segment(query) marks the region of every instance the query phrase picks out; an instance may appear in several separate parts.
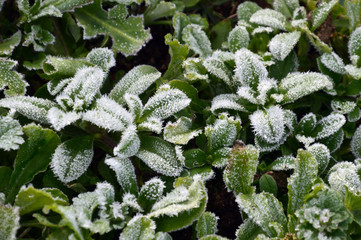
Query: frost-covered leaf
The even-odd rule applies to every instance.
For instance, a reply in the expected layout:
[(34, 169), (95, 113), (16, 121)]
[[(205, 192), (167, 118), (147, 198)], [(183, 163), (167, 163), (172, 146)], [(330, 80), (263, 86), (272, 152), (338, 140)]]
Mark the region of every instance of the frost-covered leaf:
[(245, 1), (238, 5), (237, 10), (237, 16), (239, 20), (244, 21), (248, 24), (249, 20), (254, 13), (261, 9), (262, 8), (258, 6), (257, 3), (249, 1)]
[(184, 76), (189, 80), (206, 80), (208, 83), (209, 79), (207, 70), (203, 65), (203, 61), (199, 58), (189, 58), (185, 60), (182, 65), (185, 70), (185, 72)]
[(181, 117), (175, 123), (169, 122), (167, 124), (164, 129), (164, 139), (172, 143), (177, 144), (186, 144), (193, 138), (199, 135), (202, 131), (203, 130), (199, 130), (193, 129), (192, 124), (192, 120), (189, 118), (185, 117)]
[(154, 132), (158, 134), (160, 134), (163, 128), (163, 121), (160, 119), (156, 118), (152, 117), (154, 118), (150, 118), (145, 121), (141, 122), (143, 123), (138, 124), (137, 128), (142, 131), (150, 131)]
[(21, 188), (15, 200), (15, 206), (19, 206), (21, 215), (33, 212), (42, 209), (46, 205), (56, 204), (61, 205), (68, 205), (68, 199), (66, 195), (62, 193), (59, 189), (55, 188), (50, 188), (36, 189), (31, 185), (26, 187), (24, 186)]
[(143, 240), (154, 239), (156, 226), (155, 222), (146, 216), (137, 215), (131, 219), (128, 223), (127, 226), (122, 232), (119, 238), (119, 240)]
[(192, 100), (185, 94), (181, 91), (177, 89), (173, 89), (168, 85), (163, 85), (148, 101), (144, 106), (141, 116), (141, 122), (151, 118), (164, 119), (169, 117), (178, 112), (189, 105)]
[(323, 118), (319, 121), (317, 123), (313, 131), (311, 136), (315, 138), (316, 139), (322, 139), (327, 137), (335, 133), (346, 123), (346, 119), (343, 115), (336, 113)]
[(306, 147), (307, 151), (313, 155), (316, 159), (318, 163), (318, 175), (319, 175), (327, 168), (331, 155), (329, 150), (324, 144), (318, 143), (316, 143), (308, 147)]
[(224, 109), (230, 109), (238, 111), (246, 111), (245, 107), (238, 103), (239, 97), (238, 95), (234, 94), (222, 94), (215, 96), (212, 100), (212, 102), (210, 110), (213, 112)]
[(254, 146), (250, 145), (241, 145), (235, 144), (229, 156), (227, 166), (224, 171), (223, 178), (226, 185), (229, 191), (233, 191), (237, 194), (241, 193), (246, 194), (251, 193), (253, 189), (251, 187), (258, 164), (259, 152)]
[(261, 138), (265, 141), (269, 143), (275, 143), (279, 142), (284, 135), (285, 131), (285, 125), (284, 112), (282, 108), (278, 105), (272, 106), (267, 109), (263, 110), (258, 110), (249, 116), (255, 135)]
[(283, 156), (278, 158), (270, 165), (271, 169), (272, 170), (281, 171), (285, 170), (294, 169), (295, 168), (295, 164), (296, 158), (290, 155), (286, 156)]
[(152, 24), (155, 20), (165, 17), (175, 15), (173, 14), (177, 11), (177, 7), (175, 3), (171, 2), (166, 2), (162, 0), (161, 0), (156, 3), (158, 4), (152, 4), (148, 6), (147, 11), (145, 11), (144, 16), (144, 22), (147, 26), (148, 25)]
[(31, 31), (25, 34), (23, 45), (24, 46), (28, 46), (33, 45), (35, 51), (39, 52), (43, 52), (47, 46), (55, 43), (55, 38), (51, 32), (45, 29), (44, 29), (39, 25), (31, 25)]
[(215, 234), (217, 231), (217, 222), (218, 218), (214, 213), (210, 212), (204, 212), (199, 218), (196, 225), (197, 237), (198, 238), (202, 238), (203, 236)]
[[(61, 57), (53, 56), (47, 56), (42, 65), (43, 70), (47, 77), (51, 79), (65, 79), (62, 82), (66, 79), (65, 78), (73, 77), (78, 70), (85, 67), (90, 67), (94, 65), (83, 59), (78, 59)], [(57, 94), (61, 90), (55, 91), (58, 87), (56, 86), (59, 84), (59, 80), (55, 81), (54, 80), (48, 83), (48, 88), (49, 92), (53, 95)], [(70, 80), (64, 82), (68, 83)], [(61, 87), (63, 88), (65, 86), (65, 85)]]
[[(18, 63), (17, 61), (5, 58), (0, 58), (0, 90), (4, 90), (5, 96), (23, 95), (25, 94), (28, 83), (24, 81), (23, 77), (24, 76), (19, 73), (13, 70), (13, 69)], [(9, 88), (5, 89), (5, 87)]]
[(344, 68), (345, 68), (345, 65), (343, 61), (335, 52), (331, 52), (331, 53), (323, 53), (320, 59), (321, 63), (327, 67), (330, 70), (337, 73), (341, 74), (345, 74), (346, 72)]
[(241, 210), (245, 212), (251, 220), (257, 224), (262, 230), (266, 232), (268, 236), (273, 237), (280, 237), (280, 231), (284, 233), (287, 228), (287, 219), (285, 215), (284, 216), (284, 211), (281, 203), (275, 198), (273, 194), (263, 192), (259, 194), (240, 194), (236, 196), (236, 200)]
[(126, 103), (124, 98), (126, 94), (140, 95), (142, 93), (153, 83), (162, 75), (158, 70), (151, 66), (147, 65), (142, 65), (135, 67), (131, 70), (117, 83), (109, 94), (109, 97), (121, 104)]
[(28, 137), (25, 141), (20, 147), (17, 154), (14, 164), (14, 169), (12, 173), (9, 181), (8, 186), (6, 197), (7, 197), (7, 202), (12, 202), (21, 187), (25, 184), (30, 182), (38, 173), (46, 170), (51, 160), (51, 156), (56, 148), (60, 144), (60, 140), (56, 133), (49, 129), (42, 129), (41, 127), (34, 124), (31, 124), (23, 127), (23, 131)]
[(114, 170), (117, 178), (118, 182), (124, 190), (126, 192), (132, 193), (133, 194), (137, 194), (138, 190), (136, 177), (134, 167), (130, 159), (123, 158), (117, 157), (107, 157), (105, 161), (106, 164), (113, 170)]
[(344, 137), (344, 132), (341, 127), (337, 132), (331, 135), (330, 136), (320, 140), (319, 142), (327, 146), (330, 151), (330, 153), (334, 153), (337, 149), (339, 149), (342, 143), (343, 143)]
[(30, 119), (37, 121), (41, 123), (47, 123), (49, 122), (47, 116), (49, 110), (56, 105), (55, 103), (49, 100), (35, 97), (25, 96), (13, 96), (15, 97), (11, 97), (0, 99), (0, 107), (10, 108), (11, 109), (15, 109), (16, 111)]
[(361, 126), (359, 126), (356, 130), (352, 138), (351, 143), (351, 150), (353, 154), (356, 158), (361, 158)]
[(207, 136), (208, 140), (208, 148), (210, 151), (214, 151), (220, 148), (224, 147), (228, 147), (233, 145), (233, 143), (236, 139), (238, 132), (241, 128), (241, 122), (239, 118), (230, 117), (225, 114), (223, 114), (218, 117), (220, 118), (216, 120), (216, 121), (213, 126), (207, 126), (205, 129), (205, 135)]
[(295, 163), (295, 168), (294, 172), (288, 180), (288, 214), (294, 214), (296, 210), (301, 207), (305, 197), (311, 189), (317, 177), (318, 163), (315, 157), (310, 153), (304, 150), (299, 149)]
[(236, 232), (236, 240), (244, 240), (255, 239), (259, 234), (264, 233), (260, 227), (249, 218), (247, 218), (239, 227)]
[(281, 33), (272, 38), (272, 39), (269, 43), (269, 47), (270, 51), (275, 58), (280, 61), (283, 61), (290, 53), (298, 42), (299, 38), (300, 40), (301, 33), (297, 31), (293, 31), (295, 32), (287, 33)]
[(60, 94), (56, 97), (56, 101), (65, 109), (69, 108), (78, 111), (82, 111), (86, 109), (92, 102), (97, 93), (99, 93), (104, 80), (105, 80), (105, 74), (100, 68), (96, 67), (84, 67), (86, 68), (79, 69), (69, 83)]
[(359, 107), (355, 107), (348, 115), (347, 118), (349, 122), (354, 122), (358, 121), (361, 117), (361, 111)]
[(299, 122), (297, 127), (297, 131), (307, 136), (309, 136), (312, 132), (313, 130), (316, 126), (317, 122), (316, 115), (312, 113), (309, 113), (304, 116), (303, 116)]
[(184, 151), (183, 155), (185, 159), (185, 165), (187, 168), (191, 168), (198, 167), (204, 165), (207, 161), (207, 154), (202, 150), (198, 148), (194, 148), (186, 151)]
[(293, 15), (294, 10), (299, 7), (299, 0), (276, 0), (274, 1), (273, 2), (273, 8), (288, 18), (291, 18)]
[(292, 102), (296, 100), (312, 93), (318, 91), (322, 89), (330, 90), (333, 88), (333, 84), (331, 80), (325, 75), (319, 73), (311, 72), (305, 73), (297, 73), (289, 74), (286, 78), (282, 79), (278, 89), (280, 93), (284, 94), (284, 98), (283, 102), (287, 103), (288, 102)]
[(259, 183), (260, 191), (267, 192), (272, 194), (277, 197), (277, 195), (278, 189), (277, 184), (275, 180), (272, 176), (267, 174), (263, 174), (259, 180)]
[(150, 210), (153, 205), (163, 194), (163, 192), (165, 188), (165, 183), (160, 179), (156, 177), (154, 177), (146, 182), (142, 187), (139, 193), (139, 200), (138, 200), (140, 204), (146, 211)]
[(113, 151), (115, 155), (121, 158), (127, 158), (133, 156), (138, 152), (140, 145), (140, 140), (138, 136), (136, 126), (134, 125), (129, 125), (122, 134), (121, 140), (120, 140), (119, 144), (115, 147)]
[(18, 121), (9, 117), (0, 117), (0, 148), (5, 150), (6, 151), (14, 150), (18, 149), (21, 144), (25, 142), (21, 136), (22, 135), (23, 135), (22, 127)]
[(341, 114), (346, 114), (352, 112), (356, 106), (356, 103), (352, 101), (346, 101), (336, 100), (332, 100), (331, 102), (331, 106), (333, 110), (334, 111)]
[(105, 96), (97, 99), (94, 109), (86, 111), (83, 115), (83, 119), (92, 123), (100, 127), (107, 129), (111, 131), (123, 131), (134, 121), (132, 114), (130, 113), (123, 107), (113, 100)]
[(322, 1), (315, 9), (312, 14), (312, 26), (311, 30), (313, 31), (317, 29), (325, 20), (332, 9), (338, 2), (338, 0), (332, 0), (328, 2), (326, 2)]
[(71, 124), (81, 118), (81, 115), (77, 113), (72, 111), (70, 112), (65, 112), (62, 110), (56, 107), (52, 107), (48, 112), (47, 117), (52, 126), (55, 130), (59, 131), (66, 126), (70, 125)]
[(168, 233), (162, 232), (157, 232), (157, 234), (155, 236), (155, 240), (172, 240), (172, 236)]
[(208, 57), (203, 63), (203, 65), (207, 70), (210, 73), (224, 81), (227, 85), (232, 86), (231, 81), (233, 73), (232, 72), (230, 69), (228, 69), (224, 62), (214, 57)]
[(231, 152), (232, 148), (230, 147), (222, 147), (213, 152), (212, 155), (213, 158), (212, 165), (213, 166), (217, 168), (223, 169), (227, 164), (228, 160), (228, 157)]
[(114, 17), (110, 16), (109, 12), (102, 9), (102, 2), (99, 0), (95, 0), (94, 3), (81, 8), (76, 9), (74, 13), (79, 25), (84, 29), (84, 38), (86, 39), (93, 38), (100, 34), (103, 35), (110, 35), (113, 41), (113, 45), (112, 47), (115, 51), (120, 52), (127, 56), (136, 54), (140, 49), (151, 37), (149, 31), (144, 29), (141, 17), (132, 16), (127, 18), (127, 10), (125, 5), (120, 5), (116, 11), (112, 13)]
[(207, 36), (205, 32), (203, 31), (201, 26), (196, 24), (189, 24), (183, 29), (182, 36), (183, 41), (188, 45), (190, 49), (191, 49), (202, 57), (206, 57), (211, 55), (212, 53), (211, 43)]
[(340, 162), (333, 166), (329, 171), (328, 182), (332, 188), (341, 193), (346, 194), (347, 189), (348, 190), (355, 193), (360, 192), (361, 192), (361, 181), (360, 176), (358, 173), (359, 167), (358, 167), (354, 164), (350, 162)]
[(18, 46), (21, 40), (21, 31), (19, 30), (10, 37), (1, 41), (0, 44), (0, 55), (11, 55), (15, 47)]
[(361, 78), (361, 68), (355, 67), (357, 66), (351, 65), (350, 64), (345, 66), (345, 69), (347, 73), (348, 74), (353, 78), (356, 80), (360, 80)]
[(163, 174), (169, 176), (178, 176), (182, 170), (183, 162), (177, 156), (175, 148), (170, 144), (163, 140), (159, 138), (150, 136), (143, 136), (139, 139), (141, 139), (141, 144), (140, 149), (136, 156), (146, 163), (147, 165), (155, 171)]
[(252, 23), (258, 24), (271, 27), (275, 29), (286, 30), (286, 17), (279, 12), (276, 11), (271, 9), (261, 9), (256, 12), (251, 16), (250, 21)]
[(174, 231), (188, 226), (198, 219), (200, 215), (204, 212), (208, 198), (205, 187), (203, 182), (196, 178), (192, 180), (188, 177), (183, 178), (178, 178), (174, 185), (176, 188), (154, 204), (148, 216), (156, 221), (158, 231), (163, 231), (165, 232)]
[(241, 49), (242, 48), (247, 48), (250, 40), (249, 34), (246, 28), (241, 26), (236, 26), (236, 27), (232, 29), (228, 36), (228, 46), (231, 51), (235, 53), (236, 51)]
[(74, 180), (78, 178), (86, 171), (90, 164), (92, 160), (93, 156), (93, 136), (85, 136), (71, 139), (64, 142), (56, 148), (55, 152), (52, 158), (51, 167), (54, 173), (63, 183), (67, 183)]
[(357, 65), (357, 67), (361, 67), (361, 27), (357, 27), (352, 33), (349, 40), (348, 45), (348, 50), (351, 61), (352, 60), (354, 59), (354, 65)]
[(349, 19), (349, 27), (350, 31), (352, 31), (356, 28), (358, 23), (360, 23), (360, 19), (361, 3), (358, 1), (346, 1), (345, 3), (346, 15)]
[(6, 205), (0, 204), (0, 240), (17, 240), (16, 235), (17, 231), (20, 227), (20, 223), (19, 208), (17, 207), (13, 207), (10, 205)]
[(259, 58), (260, 57), (249, 50), (244, 48), (239, 50), (235, 54), (235, 60), (236, 66), (234, 84), (237, 86), (249, 86), (255, 89), (258, 85), (260, 81), (266, 78), (268, 74), (267, 70), (264, 65)]
[(106, 72), (112, 67), (116, 64), (113, 51), (107, 48), (95, 48), (87, 55), (86, 60), (91, 63), (95, 65), (100, 67)]

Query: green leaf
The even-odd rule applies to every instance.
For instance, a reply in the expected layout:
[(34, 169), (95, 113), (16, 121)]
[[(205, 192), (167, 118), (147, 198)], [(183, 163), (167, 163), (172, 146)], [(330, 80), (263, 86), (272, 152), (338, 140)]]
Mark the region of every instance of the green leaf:
[(203, 65), (203, 61), (199, 58), (195, 58), (191, 57), (191, 58), (186, 59), (182, 65), (185, 70), (185, 74), (184, 76), (189, 80), (206, 80), (208, 83), (208, 78), (207, 70)]
[(0, 44), (0, 55), (11, 55), (14, 48), (18, 46), (21, 40), (21, 31), (19, 30), (10, 37), (6, 39), (1, 41)]
[(33, 45), (35, 51), (39, 52), (43, 52), (48, 45), (54, 44), (55, 40), (55, 38), (53, 34), (49, 31), (43, 28), (39, 25), (32, 25), (31, 27), (31, 31), (26, 33), (24, 38), (25, 40), (22, 45), (24, 46), (28, 46)]
[(111, 98), (120, 104), (124, 104), (125, 100), (124, 98), (126, 94), (140, 95), (142, 93), (153, 83), (162, 75), (158, 70), (151, 66), (147, 65), (141, 65), (135, 67), (130, 71), (117, 83), (109, 94), (110, 99)]
[(20, 209), (20, 215), (22, 215), (36, 211), (42, 209), (46, 205), (56, 204), (63, 205), (68, 205), (68, 200), (67, 196), (62, 193), (61, 191), (56, 188), (50, 188), (36, 189), (31, 185), (26, 187), (24, 186), (21, 188), (15, 200), (15, 206), (18, 206)]
[(190, 176), (185, 178), (179, 178), (175, 183), (175, 189), (153, 205), (151, 212), (147, 215), (151, 218), (155, 220), (157, 226), (157, 230), (167, 232), (176, 230), (187, 227), (200, 217), (200, 215), (204, 212), (208, 199), (205, 186), (203, 182), (197, 179), (191, 180)]
[(301, 32), (295, 31), (294, 32), (288, 33), (282, 33), (278, 34), (274, 37), (272, 39), (269, 43), (269, 47), (270, 51), (275, 58), (280, 61), (283, 61), (291, 52), (298, 42), (300, 38), (301, 34)]
[(0, 117), (0, 148), (6, 150), (6, 151), (18, 149), (20, 145), (25, 142), (21, 136), (23, 134), (21, 125), (20, 124), (17, 120), (13, 119), (10, 117)]
[(271, 9), (261, 9), (256, 12), (251, 16), (250, 21), (252, 23), (268, 26), (275, 29), (286, 30), (286, 17), (279, 12), (276, 11)]
[(207, 136), (208, 140), (208, 149), (211, 151), (215, 151), (220, 148), (232, 146), (234, 142), (236, 139), (238, 132), (241, 128), (241, 123), (239, 118), (230, 117), (225, 114), (223, 114), (218, 117), (220, 118), (216, 120), (216, 121), (213, 126), (207, 126), (205, 129), (205, 135)]
[(312, 154), (316, 159), (318, 163), (318, 175), (320, 175), (327, 167), (329, 163), (331, 156), (329, 149), (324, 144), (318, 143), (316, 143), (306, 148), (308, 152)]
[(286, 78), (282, 79), (279, 85), (279, 92), (284, 95), (283, 102), (285, 103), (292, 102), (298, 99), (320, 90), (322, 89), (331, 90), (333, 87), (333, 82), (325, 75), (319, 73), (311, 72), (305, 73), (297, 73), (289, 74)]
[(329, 183), (331, 187), (331, 188), (335, 190), (344, 194), (346, 194), (347, 189), (356, 193), (361, 191), (361, 179), (359, 173), (358, 174), (359, 169), (356, 165), (350, 162), (340, 162), (336, 164), (329, 170), (328, 184)]
[(291, 155), (287, 156), (283, 156), (278, 158), (274, 161), (272, 163), (269, 167), (271, 170), (275, 170), (277, 171), (282, 170), (280, 171), (285, 170), (294, 169), (295, 167), (295, 157), (294, 157)]
[[(46, 58), (43, 63), (42, 65), (44, 73), (47, 75), (47, 78), (54, 79), (62, 79), (74, 76), (78, 69), (86, 67), (94, 66), (91, 63), (83, 59), (77, 59), (60, 57), (52, 56), (46, 56)], [(57, 85), (58, 84), (53, 84), (59, 82), (55, 80), (54, 80), (50, 82), (49, 81), (48, 86), (49, 92), (52, 93), (51, 89), (55, 89)], [(58, 92), (54, 92), (53, 95), (54, 95)]]
[[(4, 92), (6, 96), (23, 95), (25, 94), (28, 83), (23, 79), (23, 75), (13, 70), (12, 70), (18, 63), (17, 61), (5, 58), (0, 58), (0, 90), (4, 90), (5, 88)], [(5, 89), (6, 86), (9, 89)]]
[(184, 152), (183, 155), (185, 159), (184, 161), (187, 168), (191, 168), (198, 167), (204, 165), (207, 161), (207, 157), (206, 153), (202, 150), (198, 148), (193, 148), (195, 149), (191, 149)]
[(222, 49), (223, 43), (224, 45), (227, 41), (229, 34), (232, 29), (232, 24), (230, 20), (229, 19), (227, 20), (221, 21), (214, 25), (211, 30), (211, 44), (213, 49)]
[(197, 237), (197, 238), (201, 238), (207, 235), (211, 235), (216, 233), (218, 229), (217, 228), (217, 222), (218, 218), (214, 213), (208, 212), (204, 212), (199, 218), (196, 225)]
[(116, 15), (113, 11), (115, 17), (109, 16), (110, 12), (104, 11), (100, 0), (95, 0), (93, 4), (80, 8), (75, 10), (74, 14), (78, 21), (78, 23), (84, 30), (84, 38), (93, 38), (100, 34), (105, 35), (111, 35), (113, 42), (112, 48), (117, 52), (120, 52), (125, 55), (135, 55), (140, 49), (150, 38), (149, 30), (144, 30), (141, 17), (136, 17), (132, 16), (127, 18), (127, 13), (126, 6), (120, 4), (116, 11)]
[[(350, 64), (345, 66), (345, 69), (348, 75), (349, 74), (353, 79), (357, 80), (360, 80), (361, 78), (361, 68), (359, 67), (357, 67), (353, 65)], [(353, 89), (355, 90), (354, 91), (356, 90), (356, 94), (358, 94), (360, 91), (357, 89)], [(351, 90), (352, 92), (351, 88), (349, 91)], [(358, 82), (357, 83), (358, 85)]]
[(335, 99), (331, 101), (331, 106), (333, 110), (333, 111), (342, 114), (347, 114), (353, 111), (357, 105), (356, 104), (355, 102), (351, 101), (344, 101)]
[(64, 142), (56, 148), (55, 152), (52, 157), (51, 166), (54, 173), (63, 183), (67, 183), (77, 179), (86, 171), (90, 164), (92, 160), (93, 156), (93, 136), (84, 136), (71, 139)]
[(12, 170), (10, 167), (2, 166), (0, 166), (0, 192), (5, 192), (5, 191), (7, 187), (11, 176)]
[(352, 31), (355, 29), (360, 22), (361, 3), (360, 1), (345, 1), (346, 15), (349, 19), (349, 30)]
[(18, 151), (14, 164), (14, 169), (11, 176), (8, 186), (7, 193), (7, 202), (13, 202), (14, 198), (23, 184), (29, 183), (33, 179), (35, 175), (46, 170), (51, 160), (51, 156), (56, 148), (60, 143), (60, 140), (56, 133), (49, 129), (42, 129), (41, 127), (34, 124), (30, 124), (23, 128), (24, 133), (28, 136), (24, 144), (21, 145)]
[(247, 218), (239, 227), (236, 233), (236, 240), (245, 240), (256, 239), (256, 237), (260, 234), (265, 232), (256, 224), (249, 218)]
[(170, 80), (178, 78), (180, 79), (183, 78), (182, 67), (181, 67), (188, 54), (189, 50), (187, 45), (182, 45), (178, 40), (174, 39), (172, 39), (172, 35), (171, 34), (167, 34), (164, 38), (165, 38), (165, 44), (169, 46), (169, 54), (171, 58), (170, 62), (166, 71), (163, 75), (163, 79)]
[(348, 50), (350, 58), (354, 65), (359, 68), (361, 67), (361, 44), (359, 40), (361, 36), (361, 27), (357, 27), (352, 33), (349, 40), (348, 45)]
[(183, 160), (178, 157), (175, 149), (172, 145), (158, 137), (146, 136), (140, 136), (141, 144), (140, 149), (136, 156), (146, 163), (149, 167), (155, 171), (163, 174), (169, 176), (178, 176), (182, 170)]
[(0, 240), (13, 240), (17, 239), (16, 236), (17, 231), (20, 227), (20, 222), (19, 224), (20, 219), (19, 212), (19, 208), (17, 207), (13, 207), (10, 205), (4, 205), (0, 204)]
[(353, 216), (353, 220), (356, 222), (361, 226), (361, 194), (359, 193), (355, 193), (354, 191), (350, 191), (347, 187), (344, 201), (345, 203), (346, 208), (350, 211)]
[(119, 240), (143, 240), (154, 239), (155, 235), (155, 231), (156, 225), (153, 221), (146, 216), (135, 216), (128, 222), (127, 226), (120, 235)]
[(212, 54), (212, 50), (210, 41), (206, 34), (202, 29), (203, 28), (199, 25), (193, 24), (188, 24), (183, 30), (182, 34), (183, 34), (182, 38), (183, 40), (189, 47), (191, 49), (197, 54), (198, 54), (202, 57), (206, 57), (211, 55)]
[(318, 163), (315, 157), (310, 153), (304, 150), (299, 149), (295, 163), (295, 171), (288, 180), (288, 214), (294, 214), (296, 210), (300, 208), (304, 201), (305, 196), (309, 193), (317, 177)]
[(351, 150), (353, 154), (356, 158), (361, 158), (361, 126), (359, 126), (356, 130), (352, 138), (351, 143)]
[(236, 200), (241, 210), (245, 212), (251, 220), (257, 224), (269, 237), (279, 237), (285, 233), (287, 226), (287, 219), (284, 213), (282, 205), (273, 194), (263, 192), (259, 194), (240, 194), (236, 196)]
[(336, 150), (340, 148), (341, 144), (343, 143), (344, 137), (344, 132), (341, 127), (338, 131), (330, 136), (320, 140), (320, 144), (321, 143), (327, 146), (331, 153), (335, 152)]
[(140, 144), (140, 140), (137, 133), (136, 127), (135, 125), (131, 125), (127, 127), (127, 128), (122, 134), (122, 135), (121, 139), (119, 143), (113, 150), (114, 155), (115, 155), (121, 158), (125, 158), (133, 156), (139, 151)]
[(258, 163), (259, 155), (259, 151), (255, 147), (251, 145), (243, 146), (236, 143), (231, 152), (229, 156), (227, 166), (224, 171), (223, 178), (226, 185), (229, 191), (233, 191), (237, 194), (241, 193), (246, 194), (250, 193), (254, 190), (251, 186), (255, 175)]
[(200, 238), (200, 240), (228, 240), (228, 238), (225, 238), (221, 236), (214, 234), (210, 234), (212, 235), (203, 236), (205, 237)]
[(212, 166), (223, 169), (227, 164), (228, 160), (228, 158), (232, 150), (232, 148), (228, 147), (224, 147), (218, 149), (212, 153), (213, 160), (212, 162)]
[(213, 113), (214, 112), (224, 109), (232, 109), (238, 111), (247, 111), (245, 107), (239, 103), (240, 98), (238, 95), (234, 94), (222, 94), (215, 96), (212, 101), (212, 104), (210, 109)]
[(130, 159), (117, 157), (108, 157), (105, 159), (105, 163), (115, 172), (117, 179), (118, 182), (121, 186), (125, 192), (128, 192), (132, 194), (137, 195), (138, 191), (137, 181), (134, 167)]
[(359, 107), (355, 107), (349, 114), (348, 112), (347, 118), (349, 122), (354, 122), (358, 121), (361, 117), (361, 111)]
[(178, 112), (186, 107), (190, 104), (191, 100), (181, 91), (177, 89), (173, 89), (168, 85), (162, 85), (158, 90), (148, 101), (144, 106), (140, 120), (140, 121), (144, 121), (148, 119), (152, 119), (153, 118), (162, 120), (167, 118)]
[(249, 44), (250, 39), (249, 34), (246, 28), (241, 26), (236, 26), (238, 27), (233, 28), (231, 32), (229, 33), (228, 38), (228, 46), (230, 50), (234, 53), (238, 50), (242, 48), (247, 48)]
[(273, 60), (275, 63), (268, 68), (269, 72), (269, 76), (270, 78), (274, 78), (280, 81), (288, 75), (288, 73), (296, 72), (298, 70), (299, 64), (298, 57), (295, 51), (291, 51), (291, 52), (283, 61), (279, 61), (276, 59)]
[(95, 65), (96, 66), (98, 66), (103, 69), (104, 72), (108, 72), (110, 68), (114, 67), (115, 65), (115, 60), (113, 51), (107, 48), (93, 48), (91, 52), (89, 52), (86, 58), (87, 61)]
[(338, 2), (338, 0), (332, 0), (328, 2), (321, 2), (312, 13), (312, 26), (311, 30), (314, 31), (325, 21), (328, 15), (332, 9)]
[(134, 121), (138, 121), (138, 120), (140, 117), (143, 106), (143, 104), (141, 100), (137, 95), (130, 94), (126, 94), (125, 93), (124, 98), (125, 101), (128, 106), (129, 112), (133, 115)]
[(278, 189), (277, 184), (273, 177), (270, 175), (265, 174), (263, 175), (262, 175), (259, 181), (260, 191), (267, 192), (272, 194), (276, 197), (277, 197), (277, 193)]
[(208, 57), (208, 58), (204, 60), (203, 65), (206, 69), (208, 72), (224, 81), (227, 85), (232, 86), (231, 80), (232, 78), (233, 72), (228, 68), (226, 66), (224, 62), (215, 57)]
[(299, 1), (297, 0), (275, 0), (273, 3), (273, 8), (279, 12), (283, 13), (282, 14), (288, 18), (291, 18), (293, 15), (294, 10), (299, 7)]
[(151, 24), (153, 22), (158, 19), (165, 17), (174, 15), (177, 9), (175, 3), (171, 2), (166, 2), (162, 0), (156, 4), (153, 4), (148, 7), (144, 14), (144, 23), (147, 25)]
[(201, 130), (196, 130), (192, 129), (192, 120), (189, 118), (185, 117), (181, 117), (175, 123), (169, 122), (167, 124), (164, 129), (164, 139), (172, 143), (177, 144), (186, 144), (192, 139), (198, 135), (203, 131)]
[(343, 74), (347, 73), (346, 72), (345, 69), (345, 65), (342, 59), (334, 52), (330, 53), (323, 53), (320, 59), (321, 63), (327, 67), (330, 70), (336, 73)]

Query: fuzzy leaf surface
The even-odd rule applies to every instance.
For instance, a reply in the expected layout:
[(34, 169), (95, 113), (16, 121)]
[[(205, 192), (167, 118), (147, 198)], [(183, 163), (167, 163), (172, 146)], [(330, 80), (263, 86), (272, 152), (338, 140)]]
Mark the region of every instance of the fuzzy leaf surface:
[(19, 208), (17, 207), (13, 207), (10, 205), (6, 205), (0, 204), (0, 240), (17, 240), (16, 235), (17, 231), (20, 227), (20, 223)]
[(135, 216), (128, 222), (127, 226), (122, 232), (119, 238), (119, 240), (141, 240), (154, 239), (155, 235), (155, 231), (156, 225), (154, 221), (145, 216)]
[(319, 6), (313, 11), (312, 18), (312, 26), (311, 30), (313, 31), (319, 27), (326, 19), (329, 13), (332, 9), (338, 2), (338, 0), (332, 0), (328, 2), (321, 2)]
[(283, 61), (291, 52), (300, 39), (301, 33), (297, 31), (293, 31), (295, 32), (287, 33), (281, 33), (272, 38), (272, 39), (269, 44), (269, 47), (270, 51), (275, 58), (280, 61)]
[(203, 236), (215, 234), (217, 231), (217, 222), (218, 218), (214, 213), (210, 212), (204, 212), (199, 218), (196, 225), (197, 236), (198, 238), (202, 238)]
[(250, 21), (250, 22), (261, 25), (268, 26), (275, 29), (286, 30), (286, 17), (279, 12), (276, 11), (271, 9), (261, 9), (256, 12), (251, 16)]

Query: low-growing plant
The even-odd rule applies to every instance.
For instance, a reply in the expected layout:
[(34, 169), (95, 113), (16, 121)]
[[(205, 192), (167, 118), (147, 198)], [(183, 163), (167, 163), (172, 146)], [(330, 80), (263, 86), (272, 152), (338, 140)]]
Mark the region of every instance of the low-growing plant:
[[(238, 5), (232, 1), (178, 0), (167, 1), (141, 0), (73, 0), (59, 1), (47, 0), (25, 1), (0, 1), (0, 86), (3, 91), (0, 101), (0, 239), (187, 239), (226, 239), (217, 222), (223, 219), (209, 209), (211, 199), (207, 187), (221, 196), (221, 190), (211, 186), (215, 175), (235, 200), (242, 219), (236, 223), (239, 227), (226, 237), (240, 239), (357, 239), (361, 237), (361, 173), (360, 169), (361, 147), (360, 107), (361, 79), (361, 0), (297, 1), (276, 0), (264, 2), (263, 9), (254, 1), (244, 1)], [(151, 30), (165, 27), (164, 42), (169, 48), (170, 59), (163, 73), (148, 63), (134, 64), (151, 37)], [(218, 20), (219, 14), (214, 10), (218, 5), (231, 7), (231, 17)], [(181, 229), (190, 229), (191, 235), (177, 235)]]

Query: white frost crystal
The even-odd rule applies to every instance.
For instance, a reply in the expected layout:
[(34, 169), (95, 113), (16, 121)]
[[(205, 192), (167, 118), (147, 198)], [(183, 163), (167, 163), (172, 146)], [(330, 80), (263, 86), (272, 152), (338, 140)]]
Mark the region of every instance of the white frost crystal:
[(280, 13), (274, 10), (270, 9), (262, 9), (260, 10), (259, 10), (251, 16), (250, 21), (250, 22), (254, 23), (271, 27), (277, 29), (286, 30), (286, 17)]
[(20, 136), (23, 135), (22, 127), (18, 121), (9, 117), (0, 117), (0, 148), (6, 150), (4, 151), (14, 150), (18, 149), (20, 144), (24, 143), (24, 139)]
[(140, 140), (137, 134), (137, 130), (135, 125), (131, 125), (127, 127), (127, 128), (123, 133), (123, 134), (119, 143), (114, 149), (113, 151), (115, 155), (121, 158), (127, 158), (133, 156), (138, 152), (140, 145)]
[(322, 64), (332, 71), (340, 74), (344, 74), (346, 73), (345, 69), (345, 65), (342, 59), (334, 52), (330, 53), (324, 53), (321, 57), (320, 59)]
[(81, 115), (77, 113), (72, 111), (70, 112), (66, 112), (56, 107), (52, 107), (48, 112), (47, 118), (48, 117), (50, 123), (51, 123), (55, 130), (59, 131), (66, 126), (67, 126), (71, 124), (81, 118)]
[(95, 48), (87, 55), (86, 59), (87, 61), (96, 65), (100, 67), (105, 71), (107, 71), (116, 64), (113, 51), (107, 48)]
[(272, 39), (269, 44), (269, 49), (272, 54), (277, 60), (282, 61), (288, 56), (293, 49), (297, 43), (301, 35), (301, 33), (297, 31), (293, 31), (295, 32), (287, 33), (281, 33), (272, 38)]

